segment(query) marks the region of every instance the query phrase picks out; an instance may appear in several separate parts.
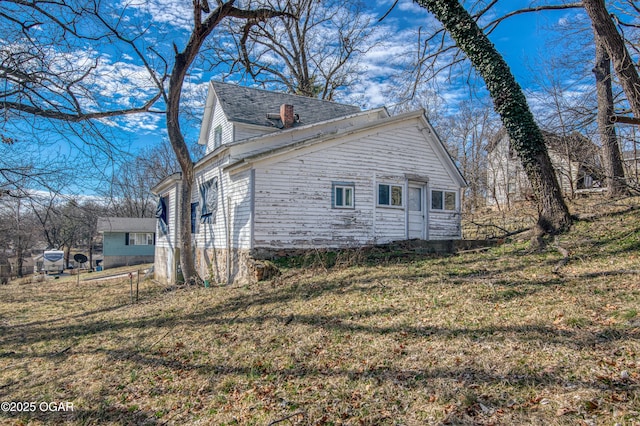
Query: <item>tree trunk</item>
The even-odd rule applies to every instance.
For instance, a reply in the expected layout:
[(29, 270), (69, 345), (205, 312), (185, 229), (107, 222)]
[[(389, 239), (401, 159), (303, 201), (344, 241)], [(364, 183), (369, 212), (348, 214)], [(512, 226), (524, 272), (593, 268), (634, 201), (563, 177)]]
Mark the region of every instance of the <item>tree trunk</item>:
[(594, 71), (596, 82), (598, 109), (597, 116), (598, 127), (602, 146), (602, 152), (605, 174), (605, 182), (609, 197), (619, 196), (625, 194), (627, 190), (625, 183), (624, 169), (615, 129), (615, 125), (610, 119), (614, 114), (610, 59), (600, 37), (595, 33), (596, 47), (596, 57)]
[(640, 119), (640, 78), (629, 53), (621, 36), (618, 32), (605, 6), (604, 0), (583, 0), (584, 8), (591, 19), (593, 28), (597, 39), (598, 37), (606, 49), (613, 63), (613, 67), (620, 80), (620, 83), (626, 95), (632, 111), (635, 117)]
[(24, 253), (22, 247), (22, 240), (21, 242), (19, 238), (19, 243), (17, 249), (17, 259), (16, 263), (17, 269), (16, 276), (20, 278), (20, 277), (24, 276), (23, 275)]
[[(190, 283), (202, 282), (196, 270), (191, 233), (191, 193), (195, 179), (194, 165), (180, 127), (179, 116), (182, 87), (189, 68), (199, 52), (204, 41), (225, 17), (234, 17), (259, 22), (277, 16), (285, 15), (285, 13), (267, 9), (245, 10), (234, 8), (234, 1), (220, 2), (218, 7), (209, 13), (208, 2), (201, 0), (193, 0), (194, 28), (183, 51), (179, 53), (175, 45), (175, 60), (170, 76), (168, 93), (165, 99), (167, 104), (166, 115), (168, 137), (181, 169), (182, 175), (181, 195), (178, 208), (179, 219), (177, 223), (179, 228), (178, 232), (181, 240), (180, 263), (185, 282)], [(207, 17), (202, 21), (202, 12), (208, 13)]]
[(194, 283), (200, 280), (195, 267), (195, 260), (193, 254), (191, 236), (191, 193), (193, 184), (195, 180), (194, 165), (179, 124), (179, 110), (182, 86), (190, 61), (185, 61), (183, 54), (177, 54), (173, 72), (170, 78), (166, 117), (168, 134), (169, 138), (182, 172), (181, 189), (181, 195), (178, 201), (178, 216), (177, 221), (179, 238), (181, 243), (180, 258), (180, 265), (185, 282)]
[(418, 4), (427, 9), (440, 21), (459, 47), (468, 57), (478, 72), (483, 78), (494, 103), (494, 108), (499, 115), (512, 143), (513, 148), (518, 152), (532, 188), (539, 212), (538, 229), (540, 233), (558, 233), (567, 230), (571, 224), (571, 217), (562, 196), (547, 150), (542, 134), (535, 121), (520, 87), (514, 78), (507, 64), (473, 19), (457, 0), (416, 0)]

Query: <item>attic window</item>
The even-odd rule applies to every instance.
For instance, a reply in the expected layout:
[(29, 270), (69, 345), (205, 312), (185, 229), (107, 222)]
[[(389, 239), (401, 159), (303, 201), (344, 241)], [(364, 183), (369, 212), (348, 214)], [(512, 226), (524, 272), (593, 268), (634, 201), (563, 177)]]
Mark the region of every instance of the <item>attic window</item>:
[(222, 127), (223, 126), (219, 125), (214, 129), (214, 149), (219, 147), (222, 143)]

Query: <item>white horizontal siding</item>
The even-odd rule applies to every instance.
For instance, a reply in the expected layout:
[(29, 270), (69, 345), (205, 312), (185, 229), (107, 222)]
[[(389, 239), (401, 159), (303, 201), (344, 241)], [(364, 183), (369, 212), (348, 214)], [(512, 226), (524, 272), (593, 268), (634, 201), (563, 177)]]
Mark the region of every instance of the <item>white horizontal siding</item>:
[[(403, 202), (406, 207), (406, 174), (428, 176), (430, 185), (436, 185), (440, 188), (458, 191), (454, 178), (448, 173), (430, 143), (439, 143), (434, 139), (426, 143), (425, 136), (418, 128), (417, 118), (411, 124), (388, 126), (375, 133), (358, 137), (352, 134), (348, 139), (336, 142), (321, 143), (281, 159), (273, 159), (256, 165), (255, 192), (255, 224), (254, 235), (256, 247), (311, 247), (315, 246), (338, 247), (406, 239), (406, 213), (404, 209), (376, 207), (377, 183), (396, 183), (404, 185)], [(355, 186), (355, 209), (331, 209), (332, 182), (342, 182), (353, 182)], [(451, 225), (452, 229), (459, 225), (459, 217)]]
[(175, 247), (179, 239), (178, 224), (179, 212), (177, 206), (181, 191), (180, 183), (177, 183), (166, 191), (158, 195), (161, 197), (168, 197), (166, 205), (168, 213), (167, 223), (168, 227), (168, 234), (163, 234), (160, 230), (159, 221), (157, 222), (156, 229), (156, 247), (171, 248)]
[(234, 135), (233, 125), (227, 119), (223, 111), (216, 102), (212, 116), (212, 120), (207, 140), (206, 151), (206, 155), (215, 149), (214, 142), (214, 137), (215, 129), (220, 125), (222, 129), (222, 145), (233, 141)]
[(213, 248), (226, 248), (229, 244), (233, 248), (250, 248), (251, 242), (251, 217), (250, 170), (231, 177), (221, 169), (222, 164), (215, 164), (208, 169), (198, 174), (192, 193), (192, 202), (201, 203), (200, 196), (200, 185), (214, 177), (218, 177), (218, 200), (214, 223), (200, 223), (199, 213), (197, 219), (197, 232), (193, 235), (196, 247), (208, 249)]
[(429, 232), (429, 239), (434, 240), (453, 239), (457, 239), (461, 238), (460, 213), (454, 212), (438, 212), (430, 211)]

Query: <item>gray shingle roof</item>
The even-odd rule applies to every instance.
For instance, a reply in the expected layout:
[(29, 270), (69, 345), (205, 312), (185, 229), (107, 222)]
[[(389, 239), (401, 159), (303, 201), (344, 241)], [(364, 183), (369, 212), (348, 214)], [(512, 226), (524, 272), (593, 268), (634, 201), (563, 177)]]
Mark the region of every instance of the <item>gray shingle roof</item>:
[(361, 111), (359, 107), (301, 96), (274, 92), (231, 84), (218, 82), (212, 82), (217, 97), (229, 121), (248, 124), (272, 127), (280, 124), (279, 120), (273, 120), (267, 119), (267, 113), (278, 114), (282, 104), (294, 105), (294, 114), (299, 115), (299, 121), (296, 126), (316, 123), (340, 117), (357, 113)]
[(98, 232), (155, 232), (156, 228), (156, 218), (138, 218), (116, 217), (102, 217), (98, 219), (97, 226)]

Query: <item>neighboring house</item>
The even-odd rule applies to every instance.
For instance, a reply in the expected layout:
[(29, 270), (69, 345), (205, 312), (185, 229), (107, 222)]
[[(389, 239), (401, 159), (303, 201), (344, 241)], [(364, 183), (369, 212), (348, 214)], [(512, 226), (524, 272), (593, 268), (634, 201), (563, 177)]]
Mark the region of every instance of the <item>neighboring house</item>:
[[(425, 116), (423, 110), (391, 116), (384, 107), (362, 112), (359, 108), (316, 99), (212, 82), (210, 86), (198, 143), (206, 145), (206, 155), (195, 164), (196, 181), (191, 195), (192, 217), (192, 235), (197, 269), (205, 279), (223, 283), (252, 280), (252, 259), (265, 258), (292, 250), (323, 248), (349, 248), (409, 239), (461, 239), (460, 194), (465, 181)], [(176, 222), (181, 190), (181, 174), (177, 173), (165, 179), (151, 190), (159, 197), (155, 275), (160, 281), (173, 282), (177, 279), (180, 244)]]
[[(30, 252), (23, 253), (22, 266), (22, 270), (20, 275), (24, 276), (35, 273), (35, 261)], [(18, 258), (15, 256), (8, 258), (12, 271), (12, 275), (17, 276), (18, 274)]]
[(625, 175), (627, 179), (628, 184), (637, 189), (639, 188), (640, 184), (640, 152), (636, 151), (626, 151), (622, 153), (623, 157), (623, 162), (625, 171)]
[[(579, 190), (589, 189), (600, 186), (602, 172), (598, 147), (587, 138), (577, 133), (562, 137), (543, 131), (544, 137), (552, 164), (555, 170), (557, 178), (564, 196), (571, 197)], [(510, 207), (513, 203), (531, 198), (533, 194), (527, 177), (516, 151), (512, 148), (506, 131), (502, 129), (487, 148), (488, 152), (487, 163), (487, 193), (486, 197), (487, 205), (498, 207)]]
[(98, 218), (97, 228), (99, 232), (103, 234), (103, 268), (109, 268), (154, 262), (155, 244), (156, 219), (152, 218), (133, 218), (112, 217), (108, 218)]

